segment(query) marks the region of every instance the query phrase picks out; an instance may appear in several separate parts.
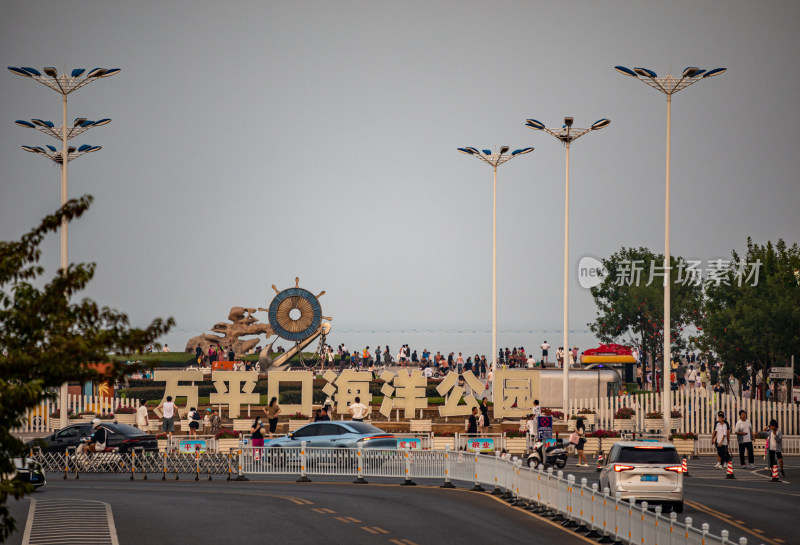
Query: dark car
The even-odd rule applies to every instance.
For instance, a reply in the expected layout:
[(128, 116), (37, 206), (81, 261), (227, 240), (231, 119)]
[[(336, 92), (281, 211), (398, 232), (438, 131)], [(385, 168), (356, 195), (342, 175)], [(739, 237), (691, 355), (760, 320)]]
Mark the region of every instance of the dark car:
[(286, 436), (274, 439), (268, 442), (265, 446), (272, 447), (299, 447), (303, 441), (310, 447), (326, 447), (355, 448), (359, 446), (363, 448), (388, 449), (396, 449), (397, 443), (395, 436), (367, 423), (348, 421), (319, 421), (302, 427)]
[[(158, 443), (155, 436), (144, 432), (130, 425), (110, 422), (103, 422), (99, 425), (107, 431), (106, 451), (117, 451), (125, 454), (133, 449), (143, 448), (145, 451), (158, 452)], [(69, 426), (57, 431), (46, 437), (32, 440), (26, 444), (28, 448), (40, 447), (43, 452), (53, 452), (64, 453), (68, 447), (78, 447), (82, 441), (92, 436), (92, 423), (82, 423)]]

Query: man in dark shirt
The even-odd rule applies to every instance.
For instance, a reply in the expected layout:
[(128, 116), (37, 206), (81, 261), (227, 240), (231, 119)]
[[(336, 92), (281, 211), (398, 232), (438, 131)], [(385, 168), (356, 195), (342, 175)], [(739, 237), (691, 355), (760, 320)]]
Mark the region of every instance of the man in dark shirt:
[(328, 406), (326, 405), (321, 408), (320, 413), (319, 421), (331, 421), (330, 417), (328, 413)]
[(469, 417), (468, 423), (465, 431), (467, 434), (471, 434), (476, 435), (478, 432), (478, 422), (477, 420), (478, 408), (473, 406), (472, 413)]

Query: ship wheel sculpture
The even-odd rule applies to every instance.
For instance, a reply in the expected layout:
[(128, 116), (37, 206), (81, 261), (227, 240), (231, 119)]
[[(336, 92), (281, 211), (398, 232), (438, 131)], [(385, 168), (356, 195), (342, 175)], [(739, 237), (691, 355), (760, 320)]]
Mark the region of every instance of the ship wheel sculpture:
[[(299, 287), (299, 278), (297, 278), (295, 287), (279, 291), (275, 285), (271, 286), (276, 294), (268, 309), (258, 309), (268, 312), (269, 322), (275, 333), (281, 338), (294, 342), (295, 346), (283, 356), (269, 363), (280, 367), (296, 354), (304, 367), (312, 367), (322, 364), (326, 355), (326, 335), (330, 329), (330, 325), (321, 323), (323, 319), (328, 320), (333, 318), (323, 316), (319, 298), (326, 293), (323, 291), (316, 296), (307, 290)], [(302, 349), (312, 342), (319, 335), (320, 342), (313, 359), (307, 362), (302, 355)]]

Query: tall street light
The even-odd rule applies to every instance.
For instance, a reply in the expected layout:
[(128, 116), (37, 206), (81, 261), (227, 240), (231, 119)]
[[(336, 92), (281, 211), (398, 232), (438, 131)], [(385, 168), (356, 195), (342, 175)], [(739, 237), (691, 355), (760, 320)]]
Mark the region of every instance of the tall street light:
[[(92, 127), (107, 124), (111, 120), (105, 119), (90, 123), (84, 118), (77, 118), (70, 129), (67, 123), (67, 95), (99, 79), (117, 74), (121, 69), (95, 68), (87, 73), (83, 68), (73, 69), (69, 75), (59, 74), (55, 67), (45, 67), (42, 74), (39, 70), (29, 67), (8, 67), (8, 70), (15, 74), (38, 82), (62, 95), (62, 125), (56, 128), (52, 122), (36, 119), (31, 122), (18, 121), (17, 124), (24, 127), (32, 127), (58, 139), (60, 134), (62, 148), (59, 152), (53, 146), (41, 147), (22, 146), (27, 151), (42, 155), (61, 165), (61, 207), (68, 201), (68, 162), (86, 153), (98, 151), (101, 147), (84, 145), (77, 148), (68, 146), (67, 142), (70, 138), (78, 135)], [(65, 217), (61, 224), (61, 251), (60, 268), (66, 271), (68, 264), (68, 225)], [(63, 384), (60, 391), (60, 428), (67, 425), (66, 403), (67, 397), (67, 384)]]
[(679, 78), (669, 75), (659, 78), (655, 72), (646, 68), (637, 67), (630, 69), (623, 66), (616, 66), (615, 70), (621, 74), (635, 78), (666, 95), (667, 107), (666, 169), (665, 228), (665, 247), (663, 267), (664, 273), (664, 313), (663, 336), (663, 367), (662, 376), (663, 380), (662, 401), (662, 406), (664, 433), (668, 434), (670, 419), (670, 406), (666, 401), (670, 391), (671, 339), (670, 314), (671, 281), (670, 250), (670, 153), (671, 131), (671, 99), (672, 95), (703, 79), (719, 75), (725, 72), (727, 68), (716, 68), (708, 71), (695, 67), (687, 67)]
[(563, 317), (563, 344), (564, 350), (562, 395), (565, 417), (568, 418), (569, 384), (570, 351), (568, 335), (569, 268), (568, 254), (569, 250), (569, 153), (571, 143), (587, 133), (604, 128), (610, 124), (610, 120), (604, 118), (597, 121), (588, 128), (573, 128), (573, 117), (564, 117), (564, 125), (560, 128), (548, 128), (538, 120), (532, 119), (526, 120), (526, 126), (532, 129), (545, 132), (556, 138), (566, 145), (566, 161), (565, 208), (564, 217), (565, 225), (564, 236)]
[(493, 285), (492, 320), (492, 349), (491, 368), (495, 370), (498, 351), (497, 344), (497, 213), (497, 167), (521, 155), (529, 153), (535, 148), (530, 147), (514, 150), (508, 156), (509, 146), (502, 146), (498, 152), (494, 153), (490, 150), (485, 149), (481, 151), (472, 147), (458, 148), (458, 151), (474, 157), (491, 166), (493, 170), (493, 248), (492, 263)]

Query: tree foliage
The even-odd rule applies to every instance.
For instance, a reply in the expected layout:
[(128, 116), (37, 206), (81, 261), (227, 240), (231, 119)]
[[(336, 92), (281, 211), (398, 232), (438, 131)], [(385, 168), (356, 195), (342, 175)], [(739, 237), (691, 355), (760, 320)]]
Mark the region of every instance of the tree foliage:
[(789, 246), (782, 240), (773, 245), (770, 241), (763, 245), (755, 244), (748, 237), (746, 253), (741, 257), (735, 250), (730, 261), (722, 264), (722, 273), (713, 281), (707, 281), (702, 332), (699, 341), (702, 347), (716, 354), (724, 363), (723, 372), (735, 376), (745, 383), (755, 384), (755, 376), (760, 370), (765, 377), (772, 366), (788, 366), (792, 355), (800, 355), (800, 249), (797, 244)]
[[(597, 306), (597, 319), (588, 326), (602, 342), (634, 343), (641, 346), (644, 354), (660, 355), (663, 351), (663, 303), (664, 299), (663, 276), (664, 254), (655, 254), (646, 248), (623, 248), (602, 261), (606, 273), (601, 283), (590, 290)], [(687, 280), (682, 258), (671, 256), (672, 271), (671, 296), (671, 345), (675, 351), (686, 348), (687, 340), (683, 333), (686, 327), (695, 324), (700, 317), (702, 291), (700, 285)]]
[(0, 242), (0, 349), (4, 352), (0, 359), (0, 476), (0, 541), (4, 541), (16, 529), (7, 507), (9, 497), (20, 498), (31, 490), (29, 486), (7, 478), (14, 473), (14, 458), (22, 453), (24, 444), (12, 435), (12, 430), (20, 426), (27, 410), (36, 406), (67, 381), (116, 380), (124, 374), (123, 363), (115, 361), (102, 376), (86, 364), (110, 361), (107, 355), (110, 351), (129, 352), (143, 348), (167, 332), (175, 324), (172, 319), (156, 319), (144, 329), (130, 327), (128, 317), (123, 313), (104, 307), (87, 298), (75, 302), (76, 295), (87, 286), (94, 274), (95, 264), (77, 264), (61, 270), (48, 282), (43, 282), (44, 269), (39, 265), (42, 243), (47, 235), (58, 230), (63, 218), (70, 221), (80, 217), (90, 206), (92, 198), (87, 196), (70, 201), (17, 241)]

